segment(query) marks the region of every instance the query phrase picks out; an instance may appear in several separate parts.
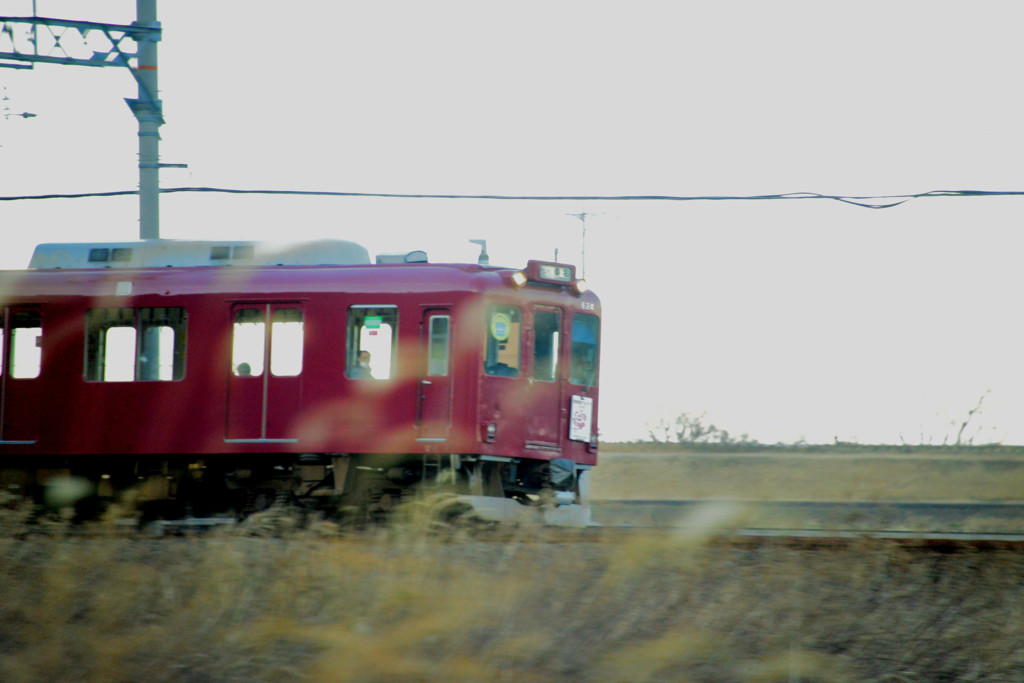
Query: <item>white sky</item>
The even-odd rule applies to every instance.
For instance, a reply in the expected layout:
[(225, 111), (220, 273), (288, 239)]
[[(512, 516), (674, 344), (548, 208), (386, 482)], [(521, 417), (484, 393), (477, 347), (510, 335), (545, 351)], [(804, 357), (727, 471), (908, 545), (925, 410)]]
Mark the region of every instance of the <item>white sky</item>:
[[(615, 194), (736, 195), (807, 191), (853, 195), (961, 189), (1022, 190), (1024, 7), (1020, 2), (517, 2), (267, 2), (232, 0), (161, 0), (162, 161), (189, 164), (189, 170), (163, 170), (163, 187), (187, 186), (412, 193), (591, 195)], [(765, 441), (942, 442), (987, 390), (984, 409), (966, 435), (1024, 444), (1024, 325), (1019, 324), (1023, 198), (923, 199), (880, 212), (827, 201), (725, 202), (529, 202), (252, 197), (178, 194), (161, 197), (162, 237), (273, 239), (335, 236), (363, 242), (373, 253), (423, 247), (434, 260), (475, 260), (470, 238), (487, 238), (493, 264), (514, 265), (555, 255), (582, 266), (580, 210), (597, 214), (587, 221), (586, 276), (605, 303), (601, 431), (610, 440), (642, 438), (651, 419), (701, 411), (720, 427)], [(0, 119), (0, 196), (137, 188), (137, 123), (122, 99), (137, 93), (127, 70), (40, 65), (32, 70), (0, 69), (11, 112), (31, 111), (38, 117)], [(126, 198), (0, 202), (0, 268), (23, 268), (36, 242), (136, 239), (138, 235), (138, 199)], [(136, 18), (132, 0), (37, 0), (39, 15), (127, 24)], [(29, 15), (30, 0), (0, 0), (0, 15)]]

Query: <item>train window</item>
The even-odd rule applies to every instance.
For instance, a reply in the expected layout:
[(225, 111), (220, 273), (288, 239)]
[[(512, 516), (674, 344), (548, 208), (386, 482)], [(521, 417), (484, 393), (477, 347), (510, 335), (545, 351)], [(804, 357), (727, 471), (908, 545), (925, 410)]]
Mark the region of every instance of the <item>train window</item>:
[(519, 376), (520, 360), (520, 345), (521, 311), (515, 306), (493, 304), (488, 307), (484, 362), (485, 373), (489, 375), (515, 377)]
[(86, 379), (92, 381), (130, 381), (134, 375), (133, 370), (135, 363), (135, 313), (133, 308), (103, 308), (88, 310), (86, 317)]
[(596, 386), (598, 361), (599, 320), (595, 315), (578, 314), (573, 317), (571, 346), (570, 381), (574, 384), (588, 386)]
[(138, 309), (138, 353), (135, 377), (140, 380), (157, 380), (166, 381), (182, 379), (184, 377), (186, 314), (185, 309), (180, 307), (153, 307)]
[(260, 308), (240, 308), (235, 311), (233, 330), (232, 363), (233, 374), (237, 376), (262, 376), (265, 353), (265, 323), (264, 310)]
[[(41, 369), (41, 343), (42, 339), (41, 318), (39, 311), (17, 311), (11, 315), (11, 332), (9, 368), (11, 377), (18, 379), (31, 379), (39, 376)], [(2, 354), (2, 345), (0, 345), (0, 354)]]
[[(347, 356), (346, 360), (347, 376), (356, 379), (388, 379), (393, 376), (397, 349), (397, 334), (398, 310), (396, 306), (353, 306), (349, 308)], [(364, 365), (368, 361), (368, 367)]]
[(145, 329), (139, 339), (140, 346), (137, 361), (136, 377), (141, 380), (171, 380), (173, 371), (174, 328), (168, 326), (151, 325)]
[(301, 310), (296, 308), (278, 308), (272, 313), (271, 340), (271, 352), (270, 365), (271, 373), (276, 376), (296, 376), (301, 373), (303, 362), (303, 352), (304, 330)]
[(450, 318), (446, 315), (434, 315), (429, 318), (429, 340), (427, 376), (446, 376), (449, 371), (449, 352)]
[(542, 381), (554, 381), (557, 377), (558, 353), (561, 324), (559, 310), (541, 310), (534, 313), (534, 341), (533, 378)]
[(182, 379), (184, 375), (186, 314), (182, 307), (156, 307), (152, 308), (109, 308), (88, 310), (86, 317), (86, 339), (85, 378), (90, 381), (114, 382), (159, 380), (164, 381)]
[(117, 382), (132, 381), (134, 377), (136, 330), (134, 326), (118, 326), (109, 328), (104, 336), (103, 363), (103, 373), (102, 380), (106, 382)]

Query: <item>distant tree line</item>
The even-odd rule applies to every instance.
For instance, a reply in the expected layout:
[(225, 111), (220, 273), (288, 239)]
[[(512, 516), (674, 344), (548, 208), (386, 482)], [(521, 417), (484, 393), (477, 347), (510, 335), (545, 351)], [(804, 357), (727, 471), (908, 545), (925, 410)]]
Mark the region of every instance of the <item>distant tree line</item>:
[[(764, 446), (759, 441), (744, 433), (736, 435), (709, 422), (706, 412), (698, 413), (683, 412), (673, 418), (662, 417), (645, 425), (649, 443), (700, 445)], [(953, 448), (990, 448), (1002, 446), (1002, 439), (985, 440), (982, 444), (975, 441), (983, 430), (977, 423), (981, 416), (985, 399), (992, 390), (986, 390), (962, 419), (949, 419), (940, 444), (934, 435), (926, 434), (923, 429), (916, 444), (908, 442), (903, 433), (899, 435), (900, 445), (907, 448), (922, 447)], [(842, 441), (837, 437), (831, 447), (863, 447), (855, 441)], [(794, 443), (776, 445), (808, 446), (801, 440)]]
[(671, 420), (663, 417), (652, 423), (646, 424), (649, 441), (656, 443), (745, 445), (759, 444), (746, 433), (736, 436), (728, 431), (706, 421), (706, 413), (695, 414), (683, 412)]

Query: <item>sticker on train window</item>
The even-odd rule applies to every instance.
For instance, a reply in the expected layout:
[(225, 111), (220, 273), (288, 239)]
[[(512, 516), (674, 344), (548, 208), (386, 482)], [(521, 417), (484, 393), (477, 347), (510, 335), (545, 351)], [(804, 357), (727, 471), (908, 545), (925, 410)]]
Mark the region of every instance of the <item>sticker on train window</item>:
[(506, 341), (510, 337), (512, 322), (510, 316), (504, 313), (495, 313), (491, 319), (491, 334), (493, 338), (500, 342)]

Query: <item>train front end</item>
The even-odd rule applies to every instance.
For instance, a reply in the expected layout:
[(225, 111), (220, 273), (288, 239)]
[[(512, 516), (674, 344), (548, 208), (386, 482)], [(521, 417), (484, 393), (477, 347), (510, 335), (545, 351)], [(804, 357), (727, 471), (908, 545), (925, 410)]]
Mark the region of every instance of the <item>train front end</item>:
[(538, 508), (548, 524), (585, 524), (589, 519), (589, 480), (591, 468), (597, 464), (598, 436), (598, 382), (601, 304), (571, 265), (532, 260), (525, 269), (500, 273), (500, 284), (482, 290), (482, 316), (477, 313), (480, 357), (475, 414), (475, 426), (483, 480), (501, 483), (468, 500), (481, 516), (496, 519), (521, 519), (536, 515)]

